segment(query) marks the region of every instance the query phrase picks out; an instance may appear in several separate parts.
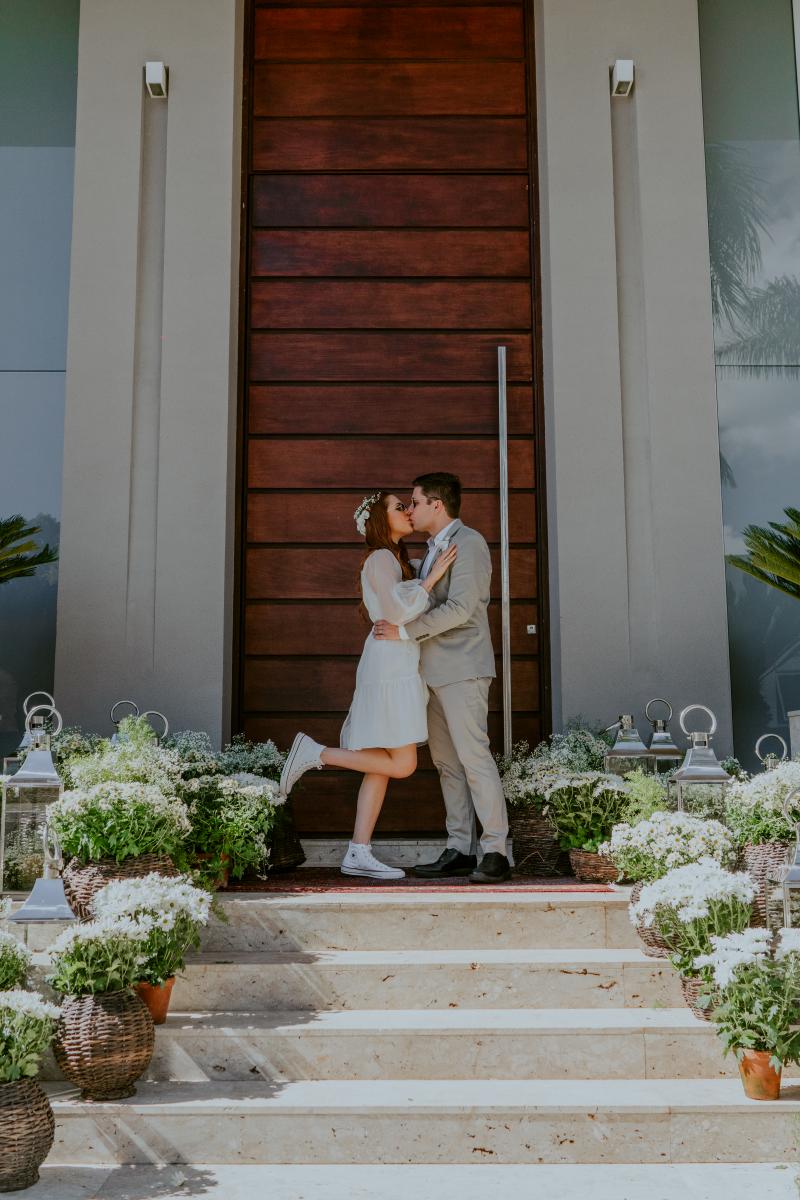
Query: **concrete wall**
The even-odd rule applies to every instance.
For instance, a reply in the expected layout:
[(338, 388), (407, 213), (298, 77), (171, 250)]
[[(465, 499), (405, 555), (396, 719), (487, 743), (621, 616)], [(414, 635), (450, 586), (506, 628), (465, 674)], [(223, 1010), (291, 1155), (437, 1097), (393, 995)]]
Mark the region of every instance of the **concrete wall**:
[[(109, 704), (123, 696), (165, 711), (175, 725), (207, 728), (217, 740), (227, 733), (230, 691), (239, 208), (242, 0), (81, 0), (74, 215), (69, 319), (62, 531), (55, 689), (66, 720), (105, 730)], [(142, 85), (145, 60), (164, 60), (171, 70), (168, 102), (149, 100)]]
[[(665, 696), (678, 708), (696, 700), (712, 707), (720, 720), (719, 751), (731, 747), (731, 721), (718, 442), (709, 274), (699, 55), (696, 0), (536, 0), (544, 307), (544, 337), (555, 725), (577, 713), (609, 723), (620, 710), (641, 712), (650, 696)], [(616, 58), (634, 58), (637, 84), (629, 100), (611, 100), (608, 69)]]

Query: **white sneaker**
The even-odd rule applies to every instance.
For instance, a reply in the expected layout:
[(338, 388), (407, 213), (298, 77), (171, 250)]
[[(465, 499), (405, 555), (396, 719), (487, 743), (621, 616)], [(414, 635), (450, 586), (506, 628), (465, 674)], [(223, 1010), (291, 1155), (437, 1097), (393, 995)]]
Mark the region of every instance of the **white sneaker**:
[(295, 737), (282, 770), (280, 781), (280, 793), (284, 796), (288, 796), (296, 782), (310, 769), (321, 769), (323, 765), (320, 757), (325, 747), (302, 733), (298, 733)]
[(341, 873), (346, 875), (361, 876), (378, 879), (389, 880), (404, 878), (406, 873), (401, 869), (391, 867), (381, 862), (372, 854), (371, 846), (351, 842), (341, 866)]

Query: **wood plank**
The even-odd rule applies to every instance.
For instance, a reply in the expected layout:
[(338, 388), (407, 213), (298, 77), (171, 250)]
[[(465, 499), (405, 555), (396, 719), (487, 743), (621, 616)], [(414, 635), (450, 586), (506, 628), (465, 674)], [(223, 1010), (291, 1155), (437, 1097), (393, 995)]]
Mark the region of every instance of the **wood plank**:
[[(248, 600), (265, 599), (289, 600), (296, 599), (357, 599), (360, 593), (359, 582), (363, 550), (346, 548), (331, 549), (287, 548), (275, 549), (255, 548), (246, 551), (246, 580), (245, 595)], [(512, 548), (510, 552), (511, 598), (530, 599), (536, 597), (536, 550)], [(491, 592), (492, 598), (500, 598), (499, 551), (492, 549), (493, 570)]]
[[(244, 666), (244, 698), (246, 710), (264, 713), (274, 712), (335, 711), (346, 713), (351, 703), (355, 684), (357, 660), (353, 659), (288, 658), (246, 659)], [(538, 664), (536, 659), (517, 659), (512, 666), (512, 701), (514, 709), (532, 711), (538, 707)], [(492, 712), (502, 711), (502, 698), (500, 684), (497, 678), (490, 689), (489, 707)]]
[(529, 219), (529, 191), (527, 175), (400, 175), (273, 174), (253, 176), (251, 217), (254, 226), (279, 227), (392, 227), (526, 227)]
[[(245, 621), (244, 652), (248, 655), (308, 654), (310, 644), (317, 655), (360, 655), (371, 628), (361, 620), (355, 601), (345, 604), (298, 602), (287, 604), (251, 603), (246, 606)], [(511, 612), (512, 654), (532, 655), (538, 653), (538, 636), (526, 634), (527, 624), (537, 624), (537, 605), (525, 602), (513, 604)], [(501, 613), (499, 602), (490, 604), (489, 614), (493, 645), (498, 649), (501, 645)]]
[[(248, 394), (248, 430), (251, 435), (324, 434), (419, 434), (419, 412), (424, 410), (426, 436), (445, 434), (497, 434), (497, 385), (361, 385), (357, 384), (291, 385), (252, 385)], [(533, 434), (533, 392), (530, 386), (509, 386), (508, 391), (509, 432), (513, 436)]]
[(291, 8), (259, 9), (255, 12), (255, 60), (283, 61), (427, 59), (432, 60), (485, 60), (524, 57), (523, 21), (521, 8), (476, 7), (460, 9), (445, 6), (421, 8), (392, 7), (382, 8)]
[[(360, 543), (353, 519), (353, 513), (364, 496), (362, 490), (343, 493), (318, 493), (277, 491), (268, 493), (249, 493), (247, 501), (247, 540), (251, 543), (297, 543), (309, 541), (335, 544)], [(490, 543), (499, 542), (499, 499), (495, 494), (466, 492), (463, 497), (462, 518), (466, 524), (479, 529)], [(535, 494), (531, 492), (512, 492), (510, 500), (510, 540), (512, 544), (533, 543), (536, 539), (535, 514)], [(424, 538), (419, 536), (407, 539), (413, 558), (421, 555)], [(398, 486), (396, 494), (408, 498), (410, 484), (406, 481)]]
[[(487, 439), (457, 440), (374, 438), (368, 441), (323, 439), (249, 439), (248, 483), (250, 487), (277, 489), (317, 488), (380, 489), (388, 479), (411, 478), (429, 471), (447, 469), (460, 476), (464, 488), (496, 488), (499, 483), (499, 458), (496, 441)], [(509, 444), (509, 484), (514, 489), (530, 489), (534, 487), (533, 445), (530, 439), (510, 439)]]
[(484, 64), (471, 62), (446, 63), (405, 62), (384, 64), (365, 63), (354, 69), (351, 63), (260, 64), (255, 68), (253, 80), (253, 110), (256, 117), (416, 116), (457, 115), (525, 115), (525, 65), (521, 62), (495, 63), (489, 71)]
[(259, 119), (253, 124), (252, 163), (254, 171), (302, 170), (325, 171), (361, 169), (367, 161), (377, 170), (421, 170), (426, 168), (443, 170), (525, 170), (527, 163), (527, 128), (524, 118), (421, 118), (280, 119)]
[(467, 278), (528, 278), (530, 274), (529, 238), (527, 231), (474, 230), (450, 231), (392, 230), (332, 230), (262, 231), (253, 234), (252, 271), (254, 276), (360, 277), (365, 276)]
[(252, 284), (250, 303), (250, 323), (252, 329), (392, 329), (396, 328), (463, 329), (531, 329), (531, 289), (527, 281), (488, 282), (484, 281), (371, 281), (277, 280)]
[[(312, 772), (315, 777), (312, 781), (306, 776), (292, 793), (296, 825), (301, 834), (323, 836), (349, 836), (353, 826), (360, 777), (352, 773)], [(418, 834), (441, 835), (445, 827), (445, 811), (437, 776), (419, 774), (407, 781), (391, 781), (376, 829), (376, 836)]]
[(366, 331), (336, 333), (256, 332), (251, 335), (249, 361), (251, 380), (259, 382), (366, 380), (385, 381), (466, 382), (495, 381), (497, 376), (497, 345), (502, 344), (508, 347), (508, 378), (515, 382), (529, 382), (532, 378), (531, 335), (507, 333), (428, 333), (406, 332), (389, 333)]

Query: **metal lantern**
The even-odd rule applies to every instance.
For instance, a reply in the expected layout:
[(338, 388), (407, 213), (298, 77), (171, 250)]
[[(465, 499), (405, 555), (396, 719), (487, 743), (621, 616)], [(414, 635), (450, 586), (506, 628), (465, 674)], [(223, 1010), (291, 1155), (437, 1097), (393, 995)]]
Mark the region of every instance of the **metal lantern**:
[(126, 740), (125, 735), (119, 735), (119, 727), (120, 723), (123, 718), (116, 719), (115, 714), (118, 708), (122, 706), (129, 706), (131, 711), (125, 715), (138, 717), (140, 714), (139, 706), (134, 702), (130, 700), (118, 700), (112, 707), (110, 711), (110, 717), (111, 721), (114, 726), (114, 733), (110, 740), (112, 745), (117, 745), (122, 741)]
[(156, 736), (157, 745), (167, 736), (169, 731), (169, 724), (165, 715), (157, 710), (148, 710), (141, 714), (142, 718), (157, 717), (163, 722), (163, 729), (161, 734)]
[(54, 706), (55, 702), (51, 694), (43, 690), (31, 692), (23, 701), (23, 712), (26, 724), (24, 733), (14, 755), (5, 757), (3, 761), (3, 775), (13, 774), (12, 767), (16, 768), (23, 760), (33, 738), (33, 728), (44, 728), (44, 716), (38, 716), (34, 725), (29, 729), (27, 723), (27, 718), (34, 707), (33, 700), (38, 697), (43, 697), (49, 706)]
[[(792, 918), (792, 893), (800, 893), (800, 822), (796, 822), (795, 826), (796, 842), (793, 861), (785, 867), (779, 880), (782, 889), (783, 909), (783, 927), (791, 927), (793, 923)], [(800, 788), (795, 788), (785, 799), (783, 805), (783, 812), (786, 819), (791, 823), (792, 818), (790, 813), (791, 801), (800, 798)]]
[[(656, 772), (667, 772), (678, 766), (683, 758), (682, 753), (675, 743), (669, 730), (669, 723), (673, 715), (673, 709), (670, 703), (662, 698), (654, 698), (646, 705), (645, 714), (653, 729), (649, 747), (649, 753), (653, 759)], [(656, 704), (661, 704), (666, 706), (668, 713), (667, 718), (652, 718), (650, 709)]]
[(59, 841), (55, 833), (46, 821), (43, 833), (43, 865), (42, 876), (35, 880), (32, 891), (18, 911), (8, 918), (11, 922), (27, 925), (34, 923), (75, 921), (77, 918), (67, 899), (61, 875), (63, 867), (63, 858)]
[[(710, 745), (711, 738), (717, 729), (717, 721), (713, 712), (704, 705), (695, 704), (686, 707), (680, 714), (679, 723), (690, 744), (682, 764), (669, 782), (670, 793), (676, 799), (678, 812), (686, 809), (686, 800), (690, 798), (692, 789), (699, 787), (715, 789), (719, 794), (720, 807), (726, 790), (731, 781), (731, 777), (718, 760)], [(701, 711), (711, 718), (711, 728), (707, 731), (688, 731), (684, 719), (693, 711)]]
[(639, 734), (632, 715), (623, 713), (614, 725), (610, 726), (607, 731), (618, 728), (614, 744), (604, 756), (604, 768), (606, 772), (623, 776), (638, 768), (652, 774), (654, 762)]
[(2, 792), (2, 814), (0, 818), (0, 891), (29, 891), (42, 873), (44, 862), (43, 840), (47, 807), (62, 795), (63, 785), (54, 765), (50, 749), (50, 733), (35, 719), (41, 712), (51, 715), (56, 724), (55, 735), (62, 730), (61, 715), (51, 705), (42, 705), (30, 710), (26, 719), (26, 730), (32, 738), (24, 765), (12, 776), (4, 778)]
[[(772, 770), (788, 758), (788, 747), (786, 741), (778, 733), (766, 733), (759, 738), (755, 745), (754, 751), (756, 756), (763, 766), (765, 772)], [(762, 756), (760, 752), (763, 743), (770, 739), (775, 739), (780, 743), (782, 750), (780, 757), (773, 752)]]

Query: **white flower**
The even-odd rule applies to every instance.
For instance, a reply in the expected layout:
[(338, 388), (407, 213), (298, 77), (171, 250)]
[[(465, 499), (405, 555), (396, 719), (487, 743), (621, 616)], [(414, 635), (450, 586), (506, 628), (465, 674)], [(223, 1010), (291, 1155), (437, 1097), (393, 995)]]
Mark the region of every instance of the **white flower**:
[(187, 833), (191, 830), (186, 805), (173, 794), (165, 794), (159, 787), (139, 782), (106, 781), (87, 788), (74, 789), (64, 792), (60, 799), (48, 807), (48, 816), (65, 821), (78, 820), (88, 814), (118, 814), (123, 811), (144, 805), (150, 808), (155, 816), (170, 817), (179, 833)]
[(162, 930), (171, 930), (179, 916), (184, 916), (198, 924), (207, 924), (212, 899), (208, 892), (195, 886), (185, 877), (165, 877), (155, 872), (144, 877), (115, 881), (108, 884), (93, 898), (93, 910), (100, 921), (119, 921), (126, 918), (140, 921), (144, 913), (155, 927)]
[(614, 826), (611, 839), (600, 847), (600, 852), (610, 856), (624, 870), (635, 865), (645, 869), (643, 875), (634, 875), (633, 878), (658, 877), (677, 867), (696, 862), (703, 858), (710, 858), (720, 863), (732, 862), (735, 856), (735, 845), (731, 833), (718, 821), (701, 819), (682, 812), (656, 812), (651, 817), (638, 822), (635, 826), (621, 824)]
[(152, 928), (152, 921), (145, 915), (135, 920), (127, 917), (101, 919), (69, 927), (58, 936), (49, 948), (51, 955), (57, 956), (71, 949), (75, 943), (83, 944), (91, 942), (108, 943), (120, 937), (126, 937), (136, 941), (145, 941)]
[(780, 960), (791, 954), (800, 952), (800, 929), (783, 927), (779, 932), (779, 939), (777, 948), (775, 952), (775, 959)]
[(768, 930), (751, 928), (739, 933), (732, 933), (725, 936), (711, 935), (712, 953), (694, 958), (694, 964), (697, 969), (708, 967), (712, 968), (715, 983), (721, 988), (725, 988), (732, 982), (737, 971), (741, 966), (753, 964), (769, 957), (772, 939), (772, 935)]
[(31, 951), (11, 933), (5, 932), (0, 932), (0, 957), (7, 953), (14, 956), (27, 965), (31, 963), (32, 957)]
[(686, 923), (708, 916), (710, 903), (716, 901), (738, 901), (744, 904), (751, 903), (758, 889), (749, 874), (728, 872), (710, 857), (704, 857), (699, 862), (682, 866), (669, 871), (666, 875), (643, 887), (638, 903), (631, 907), (631, 921), (650, 927), (654, 923), (656, 909), (660, 906), (671, 908), (681, 922)]
[(366, 523), (369, 517), (372, 506), (379, 499), (380, 493), (375, 493), (365, 497), (354, 512), (354, 520), (358, 531), (361, 536), (364, 536), (366, 531)]
[(58, 1006), (45, 1000), (39, 993), (18, 989), (12, 989), (7, 991), (0, 992), (0, 1014), (5, 1010), (43, 1020), (48, 1019), (57, 1019), (61, 1013)]
[[(792, 798), (792, 793), (800, 787), (800, 760), (786, 760), (771, 770), (760, 773), (746, 780), (736, 781), (728, 786), (725, 798), (726, 820), (742, 841), (790, 840), (794, 834), (796, 823), (800, 821), (800, 793)], [(784, 804), (791, 798), (788, 821), (784, 813)]]
[(13, 902), (10, 897), (0, 898), (0, 921), (6, 920), (11, 914), (13, 907)]

